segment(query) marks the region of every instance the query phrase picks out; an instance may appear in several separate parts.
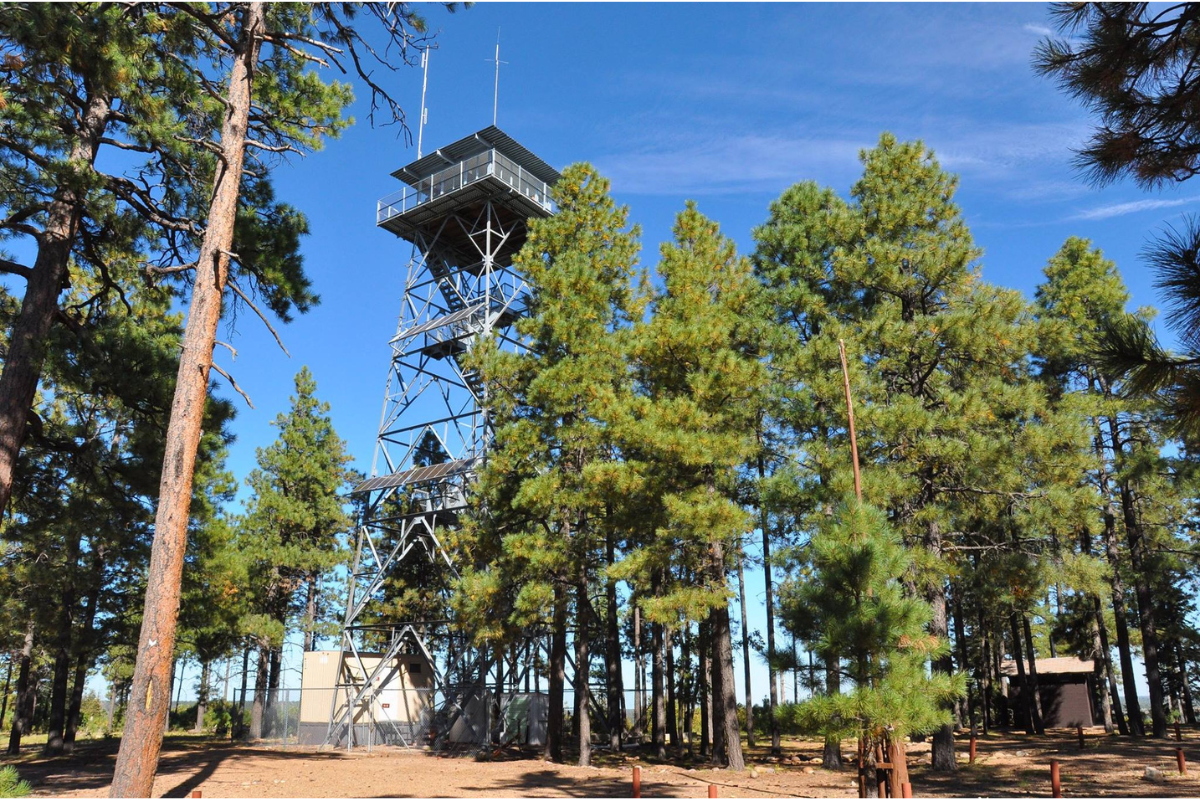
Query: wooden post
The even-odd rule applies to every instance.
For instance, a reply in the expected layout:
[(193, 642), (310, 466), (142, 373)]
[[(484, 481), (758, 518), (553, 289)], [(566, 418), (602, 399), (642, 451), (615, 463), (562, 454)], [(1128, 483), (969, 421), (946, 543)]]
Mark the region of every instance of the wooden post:
[(198, 799), (202, 797), (202, 792), (198, 789), (191, 791), (191, 797)]
[(977, 737), (975, 732), (973, 729), (970, 736), (969, 751), (969, 764), (974, 764), (976, 760), (977, 746)]
[(1187, 776), (1187, 769), (1185, 756), (1182, 748), (1176, 748), (1176, 757), (1178, 770), (1180, 775)]
[(904, 798), (912, 798), (913, 796), (912, 786), (910, 782), (905, 782), (901, 784), (901, 796)]
[(859, 464), (853, 406), (844, 341), (839, 338), (839, 349), (843, 378), (845, 398), (847, 409), (852, 459), (854, 485), (856, 498), (861, 505), (862, 498), (861, 479)]
[(1179, 721), (1176, 721), (1174, 724), (1175, 733), (1177, 741), (1182, 741), (1181, 725)]
[(718, 793), (717, 786), (709, 783), (708, 788), (708, 798), (718, 798)]
[(641, 798), (641, 771), (640, 766), (634, 765), (632, 773), (632, 798)]
[(1061, 780), (1059, 762), (1053, 759), (1050, 762), (1052, 797), (1057, 798), (1062, 798)]
[(1085, 749), (1085, 736), (1082, 724), (1077, 727), (1078, 742), (1080, 751)]

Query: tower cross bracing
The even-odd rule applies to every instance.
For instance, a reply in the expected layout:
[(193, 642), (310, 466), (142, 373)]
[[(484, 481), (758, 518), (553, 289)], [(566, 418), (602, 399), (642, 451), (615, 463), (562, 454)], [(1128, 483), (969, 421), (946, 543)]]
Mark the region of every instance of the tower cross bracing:
[[(426, 589), (445, 595), (457, 573), (455, 555), (448, 538), (468, 504), (472, 483), (494, 435), (487, 414), (487, 389), (466, 358), (476, 343), (487, 338), (511, 352), (524, 350), (514, 324), (524, 314), (527, 285), (512, 261), (526, 240), (527, 220), (556, 212), (549, 193), (559, 173), (493, 125), (427, 155), (393, 173), (406, 187), (378, 202), (376, 224), (412, 244), (397, 331), (390, 341), (391, 355), (371, 476), (352, 490), (363, 510), (351, 570), (338, 673), (326, 743), (353, 747), (365, 735), (402, 745), (443, 741), (471, 704), (481, 699), (494, 659), (472, 647), (450, 620), (395, 618), (389, 611), (388, 582), (401, 568), (414, 568), (430, 582)], [(429, 710), (418, 724), (399, 725), (380, 709), (379, 694), (396, 656), (416, 656), (430, 668)], [(517, 672), (507, 674), (515, 686)]]

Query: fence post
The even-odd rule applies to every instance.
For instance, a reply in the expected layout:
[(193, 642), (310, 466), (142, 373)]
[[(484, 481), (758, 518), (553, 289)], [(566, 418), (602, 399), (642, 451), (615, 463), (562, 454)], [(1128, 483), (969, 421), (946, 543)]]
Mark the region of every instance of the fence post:
[(713, 784), (709, 784), (708, 789), (708, 798), (718, 798), (718, 791), (717, 786)]
[(1177, 748), (1176, 751), (1177, 766), (1180, 775), (1187, 775), (1187, 769), (1185, 756), (1182, 748)]
[(1052, 797), (1057, 798), (1062, 798), (1062, 794), (1060, 770), (1059, 762), (1053, 758), (1050, 762)]
[(969, 754), (969, 764), (974, 764), (976, 759), (977, 747), (977, 740), (976, 733), (973, 728), (970, 735)]
[(641, 798), (641, 770), (640, 766), (636, 765), (632, 769), (632, 796), (635, 798)]

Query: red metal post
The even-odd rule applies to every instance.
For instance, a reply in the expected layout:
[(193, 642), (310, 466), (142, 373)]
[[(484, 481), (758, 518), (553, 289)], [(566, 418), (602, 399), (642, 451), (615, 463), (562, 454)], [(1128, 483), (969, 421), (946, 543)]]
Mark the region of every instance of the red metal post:
[(1177, 741), (1182, 741), (1181, 724), (1177, 720), (1174, 724), (1175, 732)]
[(718, 793), (717, 786), (709, 783), (708, 790), (708, 798), (718, 798)]
[(969, 753), (969, 763), (974, 764), (976, 759), (977, 745), (977, 739), (975, 731), (973, 729), (970, 736)]
[(1187, 775), (1187, 769), (1185, 756), (1182, 748), (1176, 748), (1176, 757), (1179, 774), (1183, 775)]
[(201, 790), (197, 789), (191, 792), (191, 797), (198, 799), (202, 797)]
[(632, 798), (641, 798), (641, 771), (640, 766), (635, 765), (633, 768), (632, 779)]
[(1052, 797), (1057, 798), (1062, 798), (1061, 780), (1059, 762), (1056, 760), (1051, 760), (1050, 763)]
[(912, 798), (913, 796), (912, 786), (910, 782), (905, 782), (901, 784), (901, 793), (903, 798)]

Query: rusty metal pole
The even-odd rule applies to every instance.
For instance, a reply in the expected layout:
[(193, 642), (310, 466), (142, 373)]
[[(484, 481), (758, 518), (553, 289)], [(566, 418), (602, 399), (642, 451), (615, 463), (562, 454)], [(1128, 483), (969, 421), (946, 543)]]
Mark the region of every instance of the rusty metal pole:
[(1174, 727), (1177, 741), (1182, 741), (1181, 724), (1178, 720), (1174, 723)]
[(641, 798), (641, 767), (636, 765), (632, 769), (632, 798)]
[(912, 798), (913, 796), (912, 786), (910, 782), (905, 782), (901, 784), (901, 796), (904, 798)]
[(1187, 775), (1187, 769), (1185, 756), (1182, 748), (1176, 748), (1176, 757), (1178, 770), (1180, 775)]
[(1062, 792), (1059, 761), (1053, 759), (1050, 762), (1052, 797), (1057, 798), (1063, 798)]
[(708, 798), (718, 798), (718, 793), (717, 786), (713, 784), (708, 784)]
[(969, 764), (974, 764), (976, 760), (977, 746), (977, 737), (975, 732), (973, 729), (970, 736), (969, 749)]

